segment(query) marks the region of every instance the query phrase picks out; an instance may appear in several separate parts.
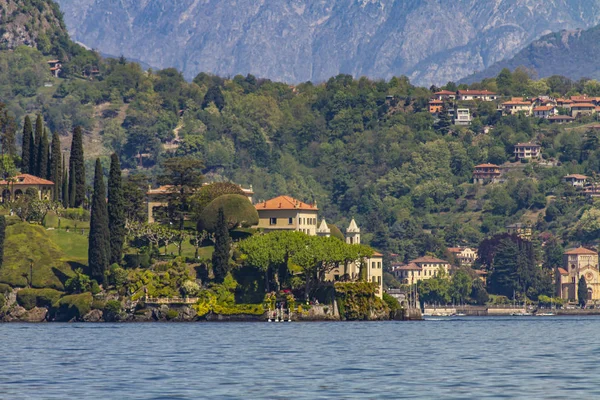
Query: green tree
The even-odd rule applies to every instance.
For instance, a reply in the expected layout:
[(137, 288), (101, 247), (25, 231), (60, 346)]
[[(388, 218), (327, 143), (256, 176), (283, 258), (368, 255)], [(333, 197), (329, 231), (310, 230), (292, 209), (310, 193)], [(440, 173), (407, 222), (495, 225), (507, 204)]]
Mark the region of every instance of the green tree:
[(507, 68), (503, 68), (499, 74), (496, 78), (496, 82), (498, 89), (502, 95), (511, 95), (512, 93), (513, 80), (511, 71)]
[(489, 296), (485, 288), (481, 279), (477, 278), (473, 281), (470, 297), (479, 305), (485, 305), (489, 300)]
[(25, 117), (23, 129), (22, 147), (21, 168), (21, 173), (30, 173), (31, 154), (33, 141), (33, 129), (30, 117), (27, 115)]
[(127, 222), (140, 223), (146, 221), (145, 195), (147, 188), (147, 179), (144, 175), (138, 174), (131, 174), (125, 178), (122, 187), (122, 192), (124, 208), (124, 217)]
[(110, 255), (109, 264), (119, 263), (121, 260), (125, 235), (125, 219), (121, 173), (120, 163), (117, 154), (113, 153), (111, 156), (111, 160), (108, 184), (108, 204), (107, 208), (108, 214), (108, 224), (110, 236)]
[(36, 157), (37, 161), (37, 167), (36, 174), (38, 177), (46, 179), (47, 178), (48, 166), (49, 143), (48, 140), (47, 129), (45, 127), (38, 147), (38, 153)]
[(110, 240), (108, 224), (108, 217), (105, 188), (101, 163), (97, 158), (95, 166), (94, 189), (92, 200), (89, 238), (88, 259), (91, 275), (95, 279), (99, 281), (104, 281), (106, 271), (109, 265), (110, 249)]
[(38, 176), (39, 168), (39, 159), (38, 159), (44, 128), (43, 120), (41, 115), (38, 115), (36, 120), (35, 131), (35, 135), (32, 141), (33, 145), (31, 149), (30, 160), (30, 174)]
[(218, 214), (219, 210), (223, 211), (228, 229), (231, 230), (240, 227), (249, 227), (258, 224), (259, 219), (257, 210), (248, 199), (245, 195), (233, 194), (226, 194), (215, 199), (204, 209), (197, 222), (197, 229), (200, 231), (205, 230), (209, 232), (216, 232), (219, 228)]
[(215, 240), (214, 253), (213, 251), (212, 261), (213, 273), (217, 282), (222, 282), (229, 271), (230, 265), (230, 259), (231, 241), (224, 212), (222, 208), (218, 209), (217, 223), (217, 227), (214, 234)]
[(6, 220), (4, 215), (0, 215), (0, 267), (2, 267), (4, 258), (4, 246), (6, 235)]
[(61, 198), (62, 184), (62, 169), (61, 150), (61, 146), (60, 139), (58, 133), (54, 132), (52, 138), (51, 154), (50, 163), (50, 174), (49, 178), (54, 184), (54, 191), (53, 200), (58, 202)]
[(456, 302), (463, 303), (467, 300), (471, 292), (472, 288), (472, 280), (470, 276), (463, 270), (458, 270), (452, 277), (451, 281), (450, 290), (450, 295)]
[(71, 148), (71, 152), (69, 162), (69, 203), (71, 208), (80, 207), (83, 203), (85, 199), (85, 172), (82, 130), (80, 126), (74, 128)]
[(449, 133), (450, 127), (452, 123), (446, 104), (444, 104), (442, 108), (438, 114), (438, 120), (435, 125), (435, 129), (442, 135), (446, 135)]
[(1, 142), (2, 154), (10, 156), (14, 158), (16, 155), (16, 133), (17, 127), (15, 119), (8, 111), (3, 103), (0, 102), (0, 126)]
[(191, 210), (196, 219), (198, 218), (207, 205), (220, 196), (228, 194), (232, 194), (245, 195), (244, 191), (239, 187), (241, 186), (228, 182), (217, 182), (206, 185), (203, 185), (193, 196), (190, 201), (191, 203)]
[(69, 192), (69, 179), (68, 172), (64, 156), (63, 154), (62, 165), (62, 169), (63, 173), (62, 180), (62, 188), (61, 192), (62, 196), (62, 203), (64, 208), (68, 208), (70, 204), (69, 197), (70, 193)]
[(217, 107), (221, 112), (225, 105), (225, 100), (222, 91), (218, 85), (214, 85), (209, 88), (205, 96), (201, 105), (203, 109), (207, 107), (212, 103)]
[(587, 296), (588, 292), (587, 283), (585, 278), (583, 275), (579, 278), (578, 285), (577, 294), (577, 298), (578, 302), (581, 307), (585, 306), (585, 305), (587, 301)]

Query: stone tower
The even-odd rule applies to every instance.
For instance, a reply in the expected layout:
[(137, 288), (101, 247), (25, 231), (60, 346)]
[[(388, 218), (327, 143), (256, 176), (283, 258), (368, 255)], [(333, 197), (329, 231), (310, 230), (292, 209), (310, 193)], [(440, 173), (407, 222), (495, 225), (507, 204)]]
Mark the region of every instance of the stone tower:
[(346, 230), (346, 243), (351, 244), (360, 244), (360, 230), (357, 225), (354, 219), (353, 217), (347, 229)]
[(328, 226), (324, 218), (322, 220), (318, 228), (317, 229), (317, 236), (324, 237), (329, 237), (331, 233), (331, 231)]

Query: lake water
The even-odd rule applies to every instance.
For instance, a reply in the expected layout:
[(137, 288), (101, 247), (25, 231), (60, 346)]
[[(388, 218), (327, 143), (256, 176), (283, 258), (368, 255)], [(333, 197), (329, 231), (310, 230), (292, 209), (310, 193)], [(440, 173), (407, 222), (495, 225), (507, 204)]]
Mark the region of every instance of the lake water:
[(200, 398), (227, 399), (409, 398), (437, 399), (442, 398), (580, 398), (585, 399), (600, 398), (600, 317), (523, 317), (481, 318), (451, 318), (418, 322), (326, 323), (194, 323), (88, 324), (0, 324), (0, 338), (3, 348), (0, 358), (0, 399), (196, 399)]

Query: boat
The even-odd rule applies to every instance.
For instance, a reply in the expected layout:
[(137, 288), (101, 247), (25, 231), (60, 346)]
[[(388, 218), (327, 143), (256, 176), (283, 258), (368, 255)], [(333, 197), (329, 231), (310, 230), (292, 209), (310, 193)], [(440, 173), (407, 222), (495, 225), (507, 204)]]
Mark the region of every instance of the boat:
[(512, 313), (511, 316), (531, 316), (532, 314), (528, 312), (520, 312), (516, 313)]
[(545, 312), (543, 313), (537, 313), (534, 315), (539, 316), (554, 316), (555, 314), (551, 312)]

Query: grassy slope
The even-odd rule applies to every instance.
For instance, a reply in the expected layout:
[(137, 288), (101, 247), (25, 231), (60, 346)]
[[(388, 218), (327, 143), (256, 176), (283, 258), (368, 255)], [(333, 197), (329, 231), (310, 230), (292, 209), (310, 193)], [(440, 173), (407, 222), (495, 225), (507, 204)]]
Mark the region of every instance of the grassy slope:
[(68, 277), (73, 275), (73, 268), (78, 266), (74, 263), (69, 264), (69, 258), (58, 245), (53, 242), (44, 227), (23, 223), (19, 223), (8, 227), (5, 245), (4, 263), (0, 269), (0, 282), (22, 287), (27, 286), (27, 280), (30, 270), (30, 263), (33, 262), (33, 287), (42, 288), (48, 287), (64, 291), (64, 283)]
[(75, 232), (73, 231), (67, 232), (64, 230), (50, 230), (46, 232), (48, 236), (61, 250), (65, 255), (65, 259), (69, 261), (75, 261), (83, 264), (87, 264), (88, 252), (88, 235), (82, 235), (80, 231)]

